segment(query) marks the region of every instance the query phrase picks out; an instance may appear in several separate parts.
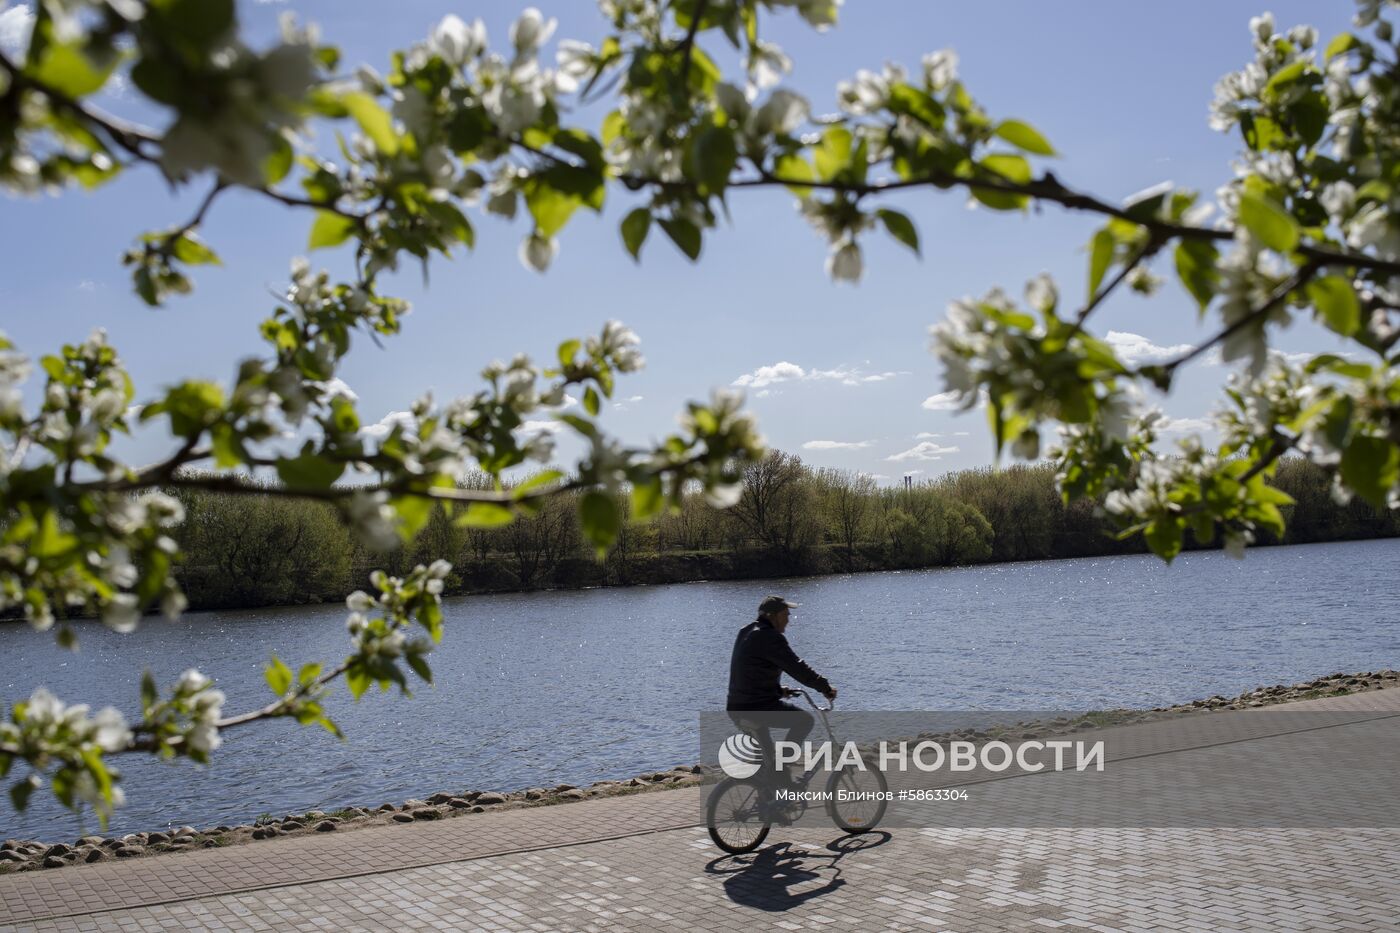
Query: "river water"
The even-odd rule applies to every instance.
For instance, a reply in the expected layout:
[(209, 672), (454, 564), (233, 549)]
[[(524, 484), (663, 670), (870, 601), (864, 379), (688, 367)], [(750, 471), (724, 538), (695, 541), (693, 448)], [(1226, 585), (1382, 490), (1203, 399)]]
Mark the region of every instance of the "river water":
[[(1339, 672), (1400, 667), (1400, 539), (1251, 550), (1242, 563), (1215, 552), (1185, 554), (1168, 567), (1155, 558), (1128, 556), (752, 582), (719, 582), (447, 599), (445, 641), (431, 656), (437, 685), (420, 687), (412, 699), (372, 691), (355, 704), (341, 685), (329, 706), (347, 739), (279, 720), (230, 731), (211, 768), (134, 756), (121, 760), (129, 801), (113, 820), (112, 831), (250, 821), (260, 814), (400, 801), (444, 790), (503, 789), (618, 778), (698, 760), (697, 712), (722, 708), (732, 637), (766, 593), (777, 592), (801, 603), (787, 633), (797, 652), (838, 685), (845, 708), (908, 710), (1081, 709), (1161, 705)], [(63, 699), (119, 707), (134, 719), (141, 671), (150, 668), (164, 688), (193, 662), (228, 693), (227, 715), (271, 700), (260, 669), (273, 652), (293, 664), (342, 658), (348, 646), (343, 607), (331, 605), (190, 614), (178, 624), (148, 619), (135, 634), (120, 636), (91, 623), (79, 625), (80, 651), (71, 654), (25, 626), (0, 625), (0, 699), (11, 703), (42, 682)], [(62, 810), (44, 790), (21, 816), (0, 801), (0, 837), (58, 839), (97, 827)]]

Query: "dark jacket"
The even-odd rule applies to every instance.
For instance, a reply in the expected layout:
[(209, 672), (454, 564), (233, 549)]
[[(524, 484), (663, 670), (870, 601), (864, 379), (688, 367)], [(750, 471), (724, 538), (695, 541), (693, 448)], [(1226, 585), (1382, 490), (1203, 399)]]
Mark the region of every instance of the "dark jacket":
[(783, 634), (775, 629), (768, 620), (759, 620), (739, 630), (732, 653), (727, 705), (728, 710), (755, 710), (772, 709), (782, 701), (780, 674), (786, 673), (800, 683), (825, 694), (831, 691), (830, 683), (796, 655)]

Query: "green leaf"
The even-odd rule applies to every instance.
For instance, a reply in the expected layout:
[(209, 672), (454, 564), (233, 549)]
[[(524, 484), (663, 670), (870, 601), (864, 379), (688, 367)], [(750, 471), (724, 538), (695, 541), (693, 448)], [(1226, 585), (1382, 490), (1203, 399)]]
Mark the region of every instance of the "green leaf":
[(579, 504), (581, 527), (586, 539), (593, 543), (600, 560), (605, 556), (608, 549), (614, 544), (621, 529), (621, 520), (617, 505), (610, 496), (595, 490), (584, 494)]
[(30, 798), (39, 785), (39, 780), (35, 775), (30, 775), (11, 786), (9, 793), (15, 811), (22, 811), (26, 809)]
[(431, 669), (423, 656), (417, 653), (406, 653), (405, 659), (410, 668), (424, 681), (430, 684), (433, 682)]
[(693, 223), (684, 219), (659, 219), (659, 224), (673, 242), (692, 261), (698, 260), (702, 247), (702, 237), (700, 229)]
[(981, 187), (972, 186), (969, 191), (977, 201), (993, 209), (1006, 211), (1024, 209), (1029, 203), (1029, 197), (1022, 194)]
[(1183, 239), (1175, 249), (1175, 266), (1181, 283), (1196, 300), (1202, 312), (1214, 298), (1219, 277), (1217, 265), (1218, 249), (1208, 241)]
[(472, 502), (456, 517), (455, 522), (458, 526), (473, 528), (495, 528), (510, 524), (515, 518), (514, 512), (507, 506), (493, 502)]
[(924, 91), (906, 83), (896, 83), (890, 88), (889, 101), (890, 109), (894, 112), (910, 116), (932, 129), (937, 130), (942, 128), (945, 122), (945, 114), (942, 105)]
[(649, 211), (645, 208), (636, 208), (625, 217), (621, 224), (621, 235), (625, 246), (628, 252), (634, 259), (639, 261), (641, 248), (645, 241), (650, 229), (652, 217)]
[(513, 498), (520, 499), (532, 491), (541, 487), (546, 486), (564, 478), (565, 474), (558, 470), (543, 470), (515, 486), (511, 490)]
[(344, 242), (350, 237), (356, 226), (355, 220), (330, 211), (318, 211), (309, 235), (308, 249), (316, 249), (336, 246)]
[(282, 458), (277, 461), (276, 468), (279, 477), (288, 487), (316, 489), (329, 488), (344, 472), (345, 464), (327, 459), (307, 451), (294, 458)]
[(566, 367), (572, 365), (575, 356), (582, 344), (580, 340), (576, 339), (570, 339), (560, 343), (557, 349), (557, 355), (561, 365)]
[(391, 117), (372, 96), (363, 92), (352, 92), (341, 97), (340, 102), (355, 120), (380, 153), (389, 156), (395, 155), (399, 150), (399, 138), (393, 128)]
[(702, 194), (722, 193), (738, 160), (738, 151), (733, 132), (727, 128), (711, 125), (702, 130), (696, 137), (691, 151), (695, 176)]
[(1280, 90), (1304, 77), (1305, 73), (1310, 66), (1309, 62), (1305, 60), (1297, 60), (1276, 72), (1265, 85), (1264, 94), (1275, 94)]
[(1025, 122), (1017, 120), (1007, 120), (1000, 123), (994, 131), (994, 135), (1027, 152), (1045, 156), (1056, 156), (1057, 152), (1044, 136), (1037, 130)]
[(583, 400), (583, 404), (586, 411), (595, 418), (598, 414), (600, 409), (600, 398), (596, 388), (592, 386), (588, 386), (584, 393)]
[(293, 149), (285, 138), (278, 136), (274, 142), (274, 148), (271, 154), (264, 160), (263, 167), (264, 182), (270, 187), (277, 184), (285, 178), (289, 173), (293, 164)]
[(906, 214), (890, 209), (880, 209), (877, 213), (889, 234), (912, 250), (916, 255), (920, 255), (920, 248), (918, 232), (913, 222)]
[(1264, 114), (1242, 113), (1239, 122), (1242, 136), (1246, 144), (1254, 151), (1284, 151), (1292, 148), (1294, 144), (1289, 135), (1276, 121)]
[(1160, 516), (1148, 524), (1144, 531), (1144, 537), (1150, 549), (1156, 554), (1169, 562), (1181, 552), (1183, 540), (1184, 524), (1181, 519), (1169, 516)]
[(1299, 242), (1300, 231), (1296, 220), (1271, 199), (1247, 190), (1240, 192), (1238, 217), (1240, 221), (1263, 243), (1270, 248), (1280, 252), (1291, 252)]
[[(815, 179), (815, 172), (811, 164), (799, 154), (788, 152), (775, 159), (774, 173), (777, 177), (786, 181), (811, 181)], [(788, 188), (799, 197), (804, 198), (810, 196), (812, 189), (806, 185), (788, 184)]]
[(394, 497), (389, 503), (396, 515), (398, 533), (405, 543), (410, 542), (427, 523), (431, 519), (435, 504), (432, 499), (421, 496), (406, 495)]
[(351, 662), (346, 671), (346, 681), (353, 698), (357, 700), (366, 692), (371, 683), (371, 677), (363, 662), (357, 660)]
[(532, 178), (526, 189), (526, 203), (540, 233), (546, 237), (552, 237), (563, 228), (581, 202), (578, 196), (560, 189), (539, 176)]
[(190, 265), (207, 264), (221, 265), (218, 256), (193, 233), (184, 233), (173, 242), (172, 249), (173, 255), (180, 261)]
[(1327, 327), (1344, 336), (1353, 336), (1361, 327), (1361, 307), (1351, 282), (1342, 276), (1330, 275), (1310, 282), (1305, 290)]
[(1340, 471), (1343, 482), (1377, 508), (1384, 508), (1389, 490), (1400, 480), (1400, 448), (1385, 438), (1358, 434), (1344, 447), (1340, 465)]
[(151, 0), (150, 7), (167, 32), (181, 44), (197, 50), (206, 50), (225, 36), (234, 25), (234, 0)]
[(273, 692), (280, 697), (286, 695), (292, 685), (293, 675), (291, 669), (274, 654), (271, 661), (264, 671), (264, 678)]
[(659, 476), (652, 476), (645, 480), (633, 484), (631, 497), (633, 519), (640, 521), (645, 521), (659, 514), (664, 506), (665, 502), (661, 480)]
[(1324, 57), (1328, 61), (1337, 56), (1359, 47), (1363, 44), (1355, 35), (1348, 33), (1341, 33), (1333, 38), (1325, 48)]
[(1029, 163), (1023, 156), (1008, 154), (992, 154), (983, 158), (980, 165), (1016, 184), (1026, 184), (1032, 179), (1032, 169)]
[(154, 677), (150, 671), (147, 670), (143, 672), (140, 684), (140, 694), (143, 711), (147, 710), (158, 701), (158, 689)]
[(77, 99), (96, 92), (105, 84), (120, 59), (116, 54), (105, 54), (102, 67), (96, 66), (78, 44), (60, 44), (51, 42), (45, 46), (35, 66), (26, 69), (37, 82), (52, 88), (67, 97)]
[(850, 165), (853, 146), (853, 137), (849, 130), (841, 126), (832, 126), (826, 130), (821, 141), (814, 149), (815, 164), (817, 176), (821, 181), (830, 181), (839, 173)]

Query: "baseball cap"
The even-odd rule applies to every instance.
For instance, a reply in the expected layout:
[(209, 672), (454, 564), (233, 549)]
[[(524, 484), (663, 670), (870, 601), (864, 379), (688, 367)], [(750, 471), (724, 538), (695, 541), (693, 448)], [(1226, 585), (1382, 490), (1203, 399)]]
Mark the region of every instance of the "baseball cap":
[(780, 596), (775, 595), (771, 595), (764, 598), (760, 604), (758, 610), (760, 613), (769, 614), (776, 612), (784, 608), (796, 608), (800, 605), (787, 600)]

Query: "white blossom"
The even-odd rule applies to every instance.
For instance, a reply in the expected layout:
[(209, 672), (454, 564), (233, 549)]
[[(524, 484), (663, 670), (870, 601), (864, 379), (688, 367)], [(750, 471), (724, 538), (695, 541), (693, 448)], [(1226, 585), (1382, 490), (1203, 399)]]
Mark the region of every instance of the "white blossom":
[(487, 46), (487, 34), (485, 25), (479, 17), (469, 25), (454, 14), (448, 14), (435, 28), (429, 39), (429, 49), (449, 64), (459, 66), (477, 57)]
[(860, 246), (853, 238), (837, 246), (829, 255), (826, 262), (826, 270), (831, 279), (835, 282), (847, 281), (853, 283), (859, 283), (863, 272), (863, 260)]
[(792, 61), (777, 45), (759, 40), (753, 44), (748, 54), (747, 71), (751, 82), (756, 89), (762, 90), (776, 85), (792, 68)]
[(946, 49), (926, 54), (922, 59), (925, 81), (931, 90), (940, 91), (957, 79), (958, 56), (953, 49)]
[(522, 240), (519, 254), (521, 261), (526, 267), (538, 272), (546, 271), (558, 253), (559, 246), (557, 238), (544, 236), (537, 232), (533, 232)]
[(519, 56), (532, 55), (549, 40), (557, 26), (557, 19), (552, 18), (545, 20), (539, 9), (531, 7), (525, 10), (510, 28), (509, 37)]
[(1058, 304), (1058, 292), (1053, 280), (1047, 273), (1041, 273), (1026, 284), (1026, 301), (1031, 307), (1044, 313), (1051, 313)]
[(114, 594), (102, 609), (102, 620), (105, 626), (125, 635), (137, 627), (141, 614), (136, 594), (124, 592)]

